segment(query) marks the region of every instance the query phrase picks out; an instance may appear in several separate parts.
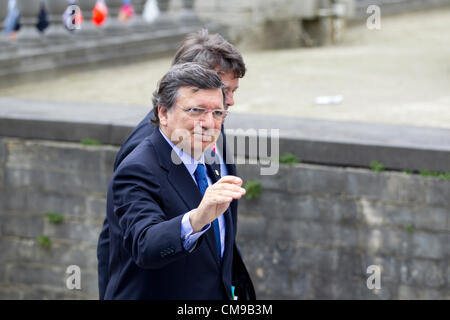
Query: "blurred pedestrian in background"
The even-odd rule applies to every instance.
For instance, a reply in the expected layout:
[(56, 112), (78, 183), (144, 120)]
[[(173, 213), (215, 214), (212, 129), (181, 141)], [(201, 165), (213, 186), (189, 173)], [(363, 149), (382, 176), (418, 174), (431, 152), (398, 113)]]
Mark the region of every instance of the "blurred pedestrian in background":
[(3, 33), (11, 40), (14, 40), (16, 36), (17, 31), (20, 29), (19, 18), (19, 11), (17, 8), (16, 4), (16, 0), (9, 0), (8, 5), (8, 13), (6, 19), (5, 17)]

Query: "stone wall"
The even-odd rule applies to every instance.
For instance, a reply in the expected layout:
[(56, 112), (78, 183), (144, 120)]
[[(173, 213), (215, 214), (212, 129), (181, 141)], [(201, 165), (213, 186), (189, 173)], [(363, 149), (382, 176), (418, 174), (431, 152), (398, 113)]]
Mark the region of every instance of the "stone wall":
[[(368, 18), (370, 14), (365, 13), (370, 4), (380, 6), (382, 15), (403, 13), (413, 10), (421, 10), (450, 4), (450, 0), (300, 0), (262, 0), (254, 1), (230, 0), (226, 1), (218, 0), (195, 0), (195, 9), (198, 15), (206, 21), (214, 21), (227, 27), (227, 36), (229, 40), (241, 47), (260, 48), (267, 48), (294, 47), (326, 44), (339, 41), (341, 32), (345, 32), (340, 23), (333, 22), (326, 16), (319, 17), (319, 10), (332, 8), (335, 3), (346, 5), (343, 16), (357, 23)], [(172, 0), (173, 11), (180, 7), (179, 1)], [(335, 14), (340, 15), (340, 10), (330, 10)]]
[[(0, 139), (0, 219), (1, 223), (0, 238), (0, 299), (98, 299), (96, 244), (105, 213), (105, 191), (111, 175), (112, 163), (118, 148), (109, 146), (94, 147), (71, 143), (9, 139)], [(66, 290), (66, 268), (71, 265), (78, 265), (81, 269), (81, 290)], [(63, 222), (56, 224), (51, 223), (45, 216), (49, 212), (61, 214), (64, 218)], [(48, 248), (42, 246), (36, 238), (47, 235), (52, 245)]]
[(303, 33), (301, 20), (306, 17), (316, 17), (316, 9), (320, 1), (316, 0), (307, 0), (303, 1), (289, 0), (276, 1), (272, 0), (250, 1), (245, 1), (233, 0), (229, 1), (211, 0), (196, 0), (195, 7), (197, 13), (202, 19), (219, 23), (227, 27), (227, 39), (241, 47), (263, 48), (297, 47), (301, 45)]
[[(395, 172), (374, 172), (364, 169), (347, 168), (300, 164), (291, 166), (283, 165), (276, 176), (259, 176), (259, 168), (255, 166), (241, 166), (237, 169), (244, 180), (257, 179), (261, 181), (262, 193), (258, 198), (240, 202), (239, 240), (243, 255), (248, 263), (260, 298), (315, 299), (450, 299), (449, 233), (450, 229), (450, 181)], [(368, 290), (366, 283), (368, 277), (367, 268), (371, 265), (378, 265), (381, 270), (381, 290)]]
[[(298, 164), (281, 166), (277, 176), (260, 176), (258, 165), (238, 165), (238, 171), (245, 180), (259, 180), (262, 187), (262, 194), (254, 199), (241, 201), (238, 234), (238, 242), (255, 284), (258, 298), (323, 299), (378, 299), (427, 298), (450, 299), (449, 233), (450, 227), (450, 181), (392, 172), (377, 173), (363, 169)], [(19, 139), (2, 137), (0, 143), (0, 299), (97, 299), (96, 244), (105, 212), (105, 193), (117, 147), (111, 146), (87, 146), (75, 143)], [(67, 290), (66, 285), (66, 268), (72, 264), (81, 267), (81, 290)], [(379, 265), (381, 269), (381, 290), (370, 291), (366, 285), (368, 265)], [(54, 225), (46, 216), (48, 212), (60, 213), (65, 219)], [(36, 239), (45, 235), (52, 243), (47, 249)]]

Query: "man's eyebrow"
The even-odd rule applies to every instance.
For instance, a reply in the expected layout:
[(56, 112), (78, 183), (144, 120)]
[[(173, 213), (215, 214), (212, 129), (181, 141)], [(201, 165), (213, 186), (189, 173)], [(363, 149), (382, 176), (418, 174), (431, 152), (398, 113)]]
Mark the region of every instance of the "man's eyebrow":
[[(200, 104), (200, 105), (185, 106), (187, 107), (185, 108), (198, 108), (207, 109), (212, 109), (210, 108), (209, 108), (205, 106)], [(212, 108), (213, 111), (214, 110), (227, 110), (224, 108), (218, 107), (220, 108)]]

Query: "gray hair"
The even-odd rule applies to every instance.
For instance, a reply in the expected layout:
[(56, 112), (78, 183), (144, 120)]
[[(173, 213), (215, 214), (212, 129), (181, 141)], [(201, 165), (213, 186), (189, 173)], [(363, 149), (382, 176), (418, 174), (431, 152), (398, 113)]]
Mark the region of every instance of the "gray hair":
[(222, 89), (223, 99), (225, 100), (225, 96), (223, 90), (225, 86), (217, 73), (213, 70), (207, 68), (197, 63), (189, 62), (172, 66), (159, 82), (157, 89), (153, 94), (152, 103), (153, 101), (153, 116), (151, 119), (151, 123), (159, 127), (158, 105), (170, 109), (174, 106), (177, 99), (178, 91), (179, 87), (192, 87), (200, 89)]

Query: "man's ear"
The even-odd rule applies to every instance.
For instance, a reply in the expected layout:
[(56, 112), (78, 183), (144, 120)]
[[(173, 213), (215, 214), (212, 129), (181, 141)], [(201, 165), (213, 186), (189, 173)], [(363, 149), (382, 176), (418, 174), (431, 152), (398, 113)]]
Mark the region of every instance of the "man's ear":
[(160, 125), (165, 126), (167, 126), (168, 122), (167, 113), (168, 113), (168, 109), (160, 105), (158, 105), (158, 116), (160, 121)]

